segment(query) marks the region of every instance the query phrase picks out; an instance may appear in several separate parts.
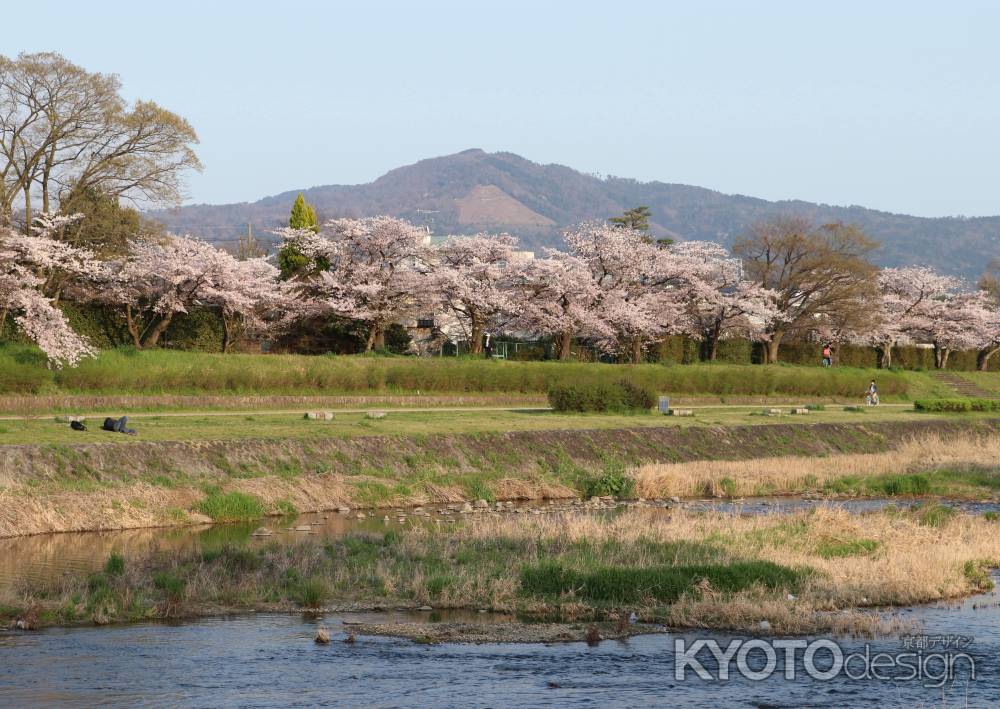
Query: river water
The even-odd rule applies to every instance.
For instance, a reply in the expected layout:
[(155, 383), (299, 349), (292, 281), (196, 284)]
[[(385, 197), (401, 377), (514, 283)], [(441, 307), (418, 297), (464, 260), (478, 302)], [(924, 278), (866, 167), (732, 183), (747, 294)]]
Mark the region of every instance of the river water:
[[(718, 664), (707, 651), (696, 656), (713, 679), (702, 679), (689, 669), (684, 680), (675, 678), (675, 641), (716, 640), (723, 648), (740, 637), (716, 633), (652, 634), (590, 646), (584, 643), (558, 644), (422, 645), (399, 639), (362, 637), (347, 645), (342, 621), (432, 620), (426, 615), (371, 614), (333, 615), (321, 618), (274, 614), (217, 618), (179, 624), (148, 624), (95, 628), (55, 628), (29, 633), (0, 630), (0, 707), (132, 707), (445, 706), (449, 707), (544, 706), (630, 707), (638, 706), (799, 707), (1000, 707), (1000, 610), (995, 592), (953, 604), (938, 604), (893, 612), (916, 622), (930, 654), (965, 652), (976, 667), (973, 680), (966, 661), (956, 661), (955, 677), (938, 687), (939, 681), (851, 679), (841, 673), (829, 680), (812, 679), (804, 670), (801, 651), (796, 655), (794, 680), (783, 677), (784, 663), (766, 679), (754, 682), (733, 669), (728, 680), (717, 680)], [(291, 532), (262, 539), (250, 536), (256, 524), (199, 529), (49, 536), (1, 541), (0, 554), (6, 579), (30, 573), (48, 576), (54, 563), (61, 572), (99, 567), (112, 549), (137, 554), (152, 548), (205, 547), (227, 543), (261, 543), (302, 536)], [(286, 522), (289, 528), (312, 519), (317, 534), (334, 535), (358, 528), (382, 528), (382, 518), (357, 520), (338, 515), (318, 515)], [(863, 652), (867, 641), (871, 654), (912, 652), (913, 639), (895, 637), (873, 640), (834, 638), (844, 653)], [(802, 501), (757, 500), (740, 507), (746, 513), (780, 512)], [(335, 631), (331, 645), (316, 645), (312, 640), (319, 622)], [(10, 552), (42, 554), (35, 564), (10, 564)], [(759, 671), (764, 655), (751, 653), (747, 664)], [(714, 508), (720, 504), (707, 501), (696, 504)]]
[[(724, 645), (736, 637), (721, 634), (645, 635), (622, 641), (605, 641), (594, 647), (584, 644), (445, 645), (429, 646), (396, 639), (359, 637), (353, 645), (342, 642), (343, 631), (336, 633), (330, 645), (317, 645), (312, 641), (318, 621), (337, 631), (339, 619), (365, 619), (359, 615), (311, 619), (290, 615), (264, 615), (199, 621), (176, 625), (151, 624), (102, 628), (51, 629), (34, 633), (0, 634), (0, 705), (12, 707), (271, 707), (326, 706), (389, 707), (432, 706), (452, 707), (545, 706), (624, 707), (648, 706), (789, 707), (988, 707), (1000, 704), (1000, 615), (994, 594), (957, 604), (918, 608), (907, 613), (923, 623), (922, 633), (933, 636), (964, 636), (974, 640), (962, 649), (975, 663), (975, 680), (961, 663), (955, 679), (937, 688), (917, 681), (852, 680), (840, 675), (826, 682), (809, 678), (797, 657), (797, 679), (787, 681), (780, 670), (763, 681), (751, 681), (734, 672), (728, 681), (706, 681), (689, 671), (683, 682), (674, 678), (675, 639), (715, 638)], [(900, 653), (903, 648), (899, 637), (871, 642), (872, 652)], [(863, 652), (865, 641), (837, 639), (845, 652)], [(703, 665), (708, 672), (717, 667), (708, 654)]]

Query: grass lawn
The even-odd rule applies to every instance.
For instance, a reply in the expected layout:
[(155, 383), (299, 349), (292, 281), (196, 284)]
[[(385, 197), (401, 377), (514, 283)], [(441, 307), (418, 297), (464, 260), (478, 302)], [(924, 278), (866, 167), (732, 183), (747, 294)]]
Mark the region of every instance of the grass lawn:
[(614, 382), (624, 378), (671, 396), (759, 397), (837, 397), (860, 400), (870, 379), (877, 378), (884, 400), (941, 397), (954, 393), (924, 373), (862, 369), (842, 367), (829, 368), (783, 365), (764, 366), (709, 363), (682, 365), (620, 365), (561, 362), (490, 361), (477, 358), (416, 358), (412, 357), (215, 354), (160, 350), (138, 352), (127, 350), (106, 351), (74, 368), (49, 369), (40, 353), (27, 347), (0, 344), (0, 394), (149, 395), (233, 396), (238, 395), (435, 394), (545, 394), (552, 385), (583, 381)]
[(760, 407), (719, 407), (697, 409), (694, 417), (671, 417), (654, 414), (641, 415), (559, 414), (548, 411), (475, 411), (425, 412), (390, 411), (383, 419), (369, 419), (364, 412), (336, 414), (332, 421), (304, 420), (300, 414), (230, 414), (218, 413), (188, 416), (171, 416), (156, 414), (130, 416), (130, 422), (140, 433), (135, 437), (99, 430), (103, 419), (87, 419), (88, 431), (78, 432), (52, 418), (31, 417), (0, 421), (0, 445), (19, 444), (47, 444), (124, 443), (140, 441), (181, 441), (259, 439), (299, 439), (388, 435), (410, 436), (415, 435), (540, 430), (606, 429), (641, 427), (766, 425), (776, 423), (819, 423), (897, 421), (917, 421), (931, 418), (969, 420), (976, 418), (995, 418), (996, 413), (942, 414), (918, 413), (907, 407), (879, 407), (854, 412), (831, 407), (802, 416), (763, 416)]

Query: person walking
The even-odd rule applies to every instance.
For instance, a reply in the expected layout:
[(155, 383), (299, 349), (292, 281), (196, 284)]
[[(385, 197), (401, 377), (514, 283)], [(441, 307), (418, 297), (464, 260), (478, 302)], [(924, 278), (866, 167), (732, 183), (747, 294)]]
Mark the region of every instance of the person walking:
[(832, 366), (832, 346), (828, 343), (823, 347), (822, 354), (822, 364), (824, 367), (828, 367)]

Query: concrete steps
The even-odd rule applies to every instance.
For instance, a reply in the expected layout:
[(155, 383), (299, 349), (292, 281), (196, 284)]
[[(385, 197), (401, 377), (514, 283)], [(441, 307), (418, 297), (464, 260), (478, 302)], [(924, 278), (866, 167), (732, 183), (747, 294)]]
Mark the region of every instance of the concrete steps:
[(962, 397), (986, 399), (1000, 400), (1000, 393), (984, 390), (980, 388), (972, 382), (956, 374), (945, 372), (935, 371), (930, 374), (933, 378), (952, 389), (956, 394)]

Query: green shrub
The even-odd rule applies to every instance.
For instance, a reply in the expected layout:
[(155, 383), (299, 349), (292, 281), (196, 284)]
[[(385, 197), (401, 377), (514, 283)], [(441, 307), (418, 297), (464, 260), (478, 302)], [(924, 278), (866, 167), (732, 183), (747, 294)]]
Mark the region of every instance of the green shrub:
[(931, 527), (941, 527), (946, 524), (958, 514), (957, 510), (951, 507), (938, 504), (921, 505), (914, 509), (919, 524)]
[(186, 581), (176, 574), (168, 571), (161, 571), (153, 575), (153, 583), (156, 588), (162, 590), (167, 596), (175, 599), (180, 597), (183, 593), (186, 586)]
[(1000, 400), (967, 398), (965, 399), (923, 399), (914, 401), (914, 408), (919, 411), (934, 412), (956, 412), (960, 413), (974, 411), (1000, 411)]
[(290, 585), (289, 592), (289, 596), (299, 605), (306, 608), (316, 608), (322, 605), (329, 594), (329, 588), (327, 584), (323, 579), (317, 578), (310, 578), (306, 579), (295, 579)]
[(610, 455), (603, 457), (603, 468), (598, 473), (590, 473), (582, 469), (575, 471), (575, 485), (585, 498), (611, 496), (617, 499), (630, 499), (634, 498), (635, 479), (627, 474), (625, 462), (619, 458)]
[(238, 492), (223, 493), (217, 490), (210, 490), (205, 498), (197, 504), (196, 510), (218, 522), (225, 522), (257, 519), (264, 516), (265, 510), (261, 501), (256, 496)]
[(980, 591), (988, 591), (993, 589), (995, 585), (990, 575), (989, 570), (997, 566), (996, 561), (990, 560), (969, 560), (964, 565), (963, 572), (973, 589)]
[(773, 590), (781, 589), (796, 590), (808, 572), (794, 569), (766, 561), (744, 561), (727, 564), (704, 564), (630, 568), (608, 567), (585, 572), (573, 570), (551, 562), (523, 568), (520, 576), (522, 592), (531, 595), (555, 597), (572, 591), (577, 597), (617, 604), (639, 602), (650, 598), (665, 602), (673, 602), (705, 580), (714, 590), (726, 593), (733, 593), (757, 585)]
[(657, 398), (654, 390), (626, 379), (611, 383), (581, 381), (576, 383), (552, 386), (548, 392), (548, 400), (554, 410), (562, 412), (632, 412), (649, 411), (656, 403)]
[(887, 496), (906, 495), (925, 495), (931, 492), (931, 480), (924, 474), (904, 474), (903, 475), (887, 476), (879, 479), (875, 482)]
[(105, 573), (111, 576), (117, 576), (123, 574), (125, 567), (125, 561), (123, 556), (117, 553), (112, 553), (107, 560), (104, 569)]

